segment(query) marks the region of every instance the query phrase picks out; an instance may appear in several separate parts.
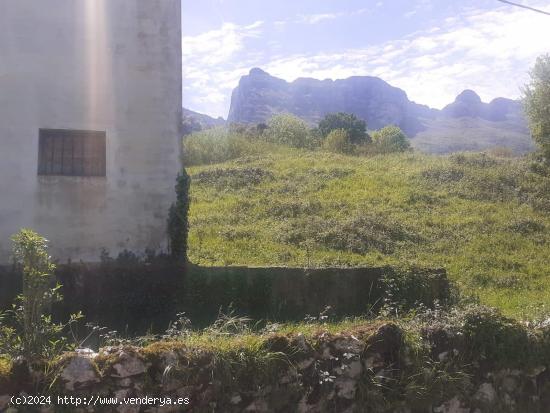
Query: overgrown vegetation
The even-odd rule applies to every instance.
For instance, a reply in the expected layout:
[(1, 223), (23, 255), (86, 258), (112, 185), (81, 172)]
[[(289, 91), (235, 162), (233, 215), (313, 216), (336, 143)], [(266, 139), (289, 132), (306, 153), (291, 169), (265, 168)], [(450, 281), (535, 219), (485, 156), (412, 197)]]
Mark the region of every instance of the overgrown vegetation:
[(14, 245), (13, 250), (15, 259), (23, 278), (23, 291), (13, 306), (12, 310), (0, 314), (0, 355), (5, 354), (14, 357), (20, 355), (30, 360), (50, 359), (71, 347), (72, 342), (68, 336), (70, 327), (82, 317), (81, 313), (72, 315), (69, 321), (64, 324), (53, 322), (50, 312), (52, 303), (61, 299), (60, 291), (60, 285), (53, 287), (55, 266), (52, 262), (47, 250), (47, 240), (30, 229), (23, 229), (12, 238)]
[[(450, 277), (465, 291), (479, 297), (483, 303), (501, 308), (508, 315), (520, 318), (546, 315), (550, 292), (550, 280), (544, 276), (550, 273), (550, 219), (548, 215), (550, 200), (550, 178), (533, 170), (530, 159), (500, 157), (484, 154), (459, 154), (443, 157), (412, 153), (390, 154), (362, 157), (294, 149), (285, 152), (267, 153), (262, 157), (243, 158), (213, 166), (189, 167), (192, 178), (190, 220), (190, 261), (202, 265), (348, 266), (413, 265), (424, 267), (445, 267)], [(240, 170), (261, 171), (262, 178), (248, 184), (240, 181)]]
[(269, 142), (296, 148), (311, 148), (316, 146), (315, 137), (311, 132), (306, 122), (295, 116), (290, 114), (280, 114), (272, 117), (269, 121), (266, 129), (262, 135)]
[(354, 114), (340, 113), (331, 113), (333, 114), (328, 114), (319, 122), (318, 131), (324, 140), (333, 132), (338, 130), (340, 131), (344, 131), (349, 140), (349, 143), (353, 145), (362, 145), (370, 143), (371, 139), (367, 132), (367, 126), (365, 121), (358, 119)]
[[(190, 389), (208, 383), (217, 383), (215, 387), (220, 393), (218, 402), (225, 403), (236, 394), (247, 394), (262, 386), (284, 387), (286, 404), (296, 402), (307, 392), (315, 391), (329, 394), (339, 376), (346, 378), (345, 372), (357, 361), (363, 366), (354, 378), (358, 386), (354, 398), (359, 408), (371, 411), (393, 411), (401, 406), (423, 410), (458, 395), (471, 395), (490, 372), (514, 369), (528, 373), (548, 361), (550, 346), (548, 328), (539, 326), (529, 327), (501, 315), (498, 311), (474, 303), (463, 303), (452, 309), (442, 307), (391, 316), (396, 312), (389, 310), (388, 315), (370, 319), (361, 317), (348, 319), (337, 323), (322, 315), (300, 323), (253, 326), (248, 319), (224, 313), (211, 327), (193, 331), (185, 321), (180, 328), (170, 329), (163, 338), (141, 338), (123, 342), (111, 341), (105, 344), (121, 346), (119, 351), (134, 355), (150, 365), (142, 384), (153, 395), (166, 383), (180, 383)], [(116, 353), (101, 353), (93, 362), (100, 374), (107, 374), (118, 361)], [(0, 359), (0, 383), (11, 374), (12, 362)], [(63, 357), (55, 362), (63, 363)], [(284, 386), (290, 382), (296, 385)]]
[(268, 142), (264, 139), (258, 139), (256, 135), (250, 136), (243, 130), (230, 130), (223, 128), (215, 128), (193, 133), (183, 139), (183, 154), (182, 158), (184, 166), (211, 164), (244, 157), (248, 157), (259, 156), (265, 153), (270, 152), (284, 151), (285, 148)]
[(178, 175), (175, 188), (176, 196), (176, 201), (171, 207), (169, 211), (168, 223), (167, 228), (170, 241), (170, 250), (172, 258), (178, 261), (187, 262), (188, 238), (189, 227), (188, 220), (188, 213), (190, 205), (189, 190), (190, 192), (190, 178), (185, 169)]
[(285, 154), (290, 152), (292, 148), (307, 150), (324, 151), (352, 155), (370, 155), (380, 153), (401, 152), (410, 149), (408, 138), (397, 126), (389, 126), (373, 133), (376, 138), (374, 142), (366, 131), (367, 124), (353, 115), (342, 113), (327, 114), (319, 123), (318, 127), (312, 128), (300, 118), (290, 114), (281, 114), (273, 116), (267, 124), (249, 125), (232, 125), (228, 128), (215, 128), (190, 134), (183, 139), (183, 162), (187, 166), (211, 164), (245, 157), (260, 157), (266, 154)]
[(403, 152), (410, 149), (410, 144), (408, 139), (401, 129), (395, 126), (386, 126), (380, 130), (373, 132), (372, 137), (374, 145), (374, 151), (378, 153), (384, 153)]
[(328, 133), (323, 142), (322, 148), (330, 152), (345, 154), (349, 154), (354, 153), (355, 147), (351, 140), (349, 133), (344, 129), (334, 129)]
[(524, 99), (526, 112), (533, 138), (538, 145), (548, 167), (550, 163), (550, 54), (546, 54), (538, 58), (534, 67), (531, 72), (531, 81), (526, 87), (524, 93)]

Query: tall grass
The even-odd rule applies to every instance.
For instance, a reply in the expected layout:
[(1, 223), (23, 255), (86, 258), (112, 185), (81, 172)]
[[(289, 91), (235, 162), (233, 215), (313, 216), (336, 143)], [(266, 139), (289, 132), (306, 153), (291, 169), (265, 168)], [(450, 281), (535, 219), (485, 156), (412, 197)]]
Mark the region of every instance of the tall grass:
[(184, 165), (188, 166), (212, 164), (249, 156), (256, 156), (268, 153), (274, 153), (284, 151), (284, 148), (272, 143), (267, 142), (256, 137), (250, 137), (240, 133), (220, 127), (193, 133), (183, 138), (183, 154), (182, 158)]
[[(445, 157), (406, 153), (361, 157), (310, 151), (289, 150), (267, 156), (233, 160), (213, 166), (199, 166), (188, 169), (193, 178), (190, 217), (190, 260), (201, 265), (229, 265), (322, 266), (413, 265), (444, 267), (462, 290), (479, 297), (483, 303), (499, 307), (508, 315), (523, 317), (543, 314), (550, 299), (550, 217), (547, 212), (550, 201), (550, 178), (531, 172), (528, 160), (499, 158), (476, 154)], [(245, 185), (240, 180), (245, 175), (263, 177)]]

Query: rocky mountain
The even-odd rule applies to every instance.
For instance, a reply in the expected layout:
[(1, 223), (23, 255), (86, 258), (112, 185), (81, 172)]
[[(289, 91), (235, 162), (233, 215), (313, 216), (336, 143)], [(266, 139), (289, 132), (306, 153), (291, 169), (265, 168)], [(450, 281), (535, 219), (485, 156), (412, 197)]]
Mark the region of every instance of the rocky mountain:
[(377, 129), (389, 124), (396, 124), (411, 135), (423, 129), (418, 117), (433, 118), (437, 112), (425, 106), (409, 101), (405, 92), (376, 77), (359, 76), (341, 80), (318, 80), (310, 78), (300, 78), (290, 83), (270, 75), (261, 69), (255, 68), (250, 71), (249, 75), (242, 77), (238, 87), (233, 91), (228, 122), (245, 123), (263, 123), (276, 113), (290, 112), (315, 125), (326, 113), (339, 112), (353, 113), (358, 117), (367, 121), (369, 128)]
[[(518, 152), (527, 152), (533, 148), (520, 102), (503, 98), (497, 98), (485, 104), (474, 91), (466, 90), (442, 110), (433, 109), (409, 100), (405, 91), (392, 86), (378, 77), (358, 76), (340, 80), (320, 80), (309, 78), (300, 78), (292, 82), (277, 78), (258, 68), (253, 68), (248, 75), (242, 77), (237, 88), (233, 91), (228, 122), (243, 123), (264, 123), (274, 114), (288, 112), (296, 115), (314, 125), (328, 113), (339, 112), (352, 113), (366, 121), (369, 129), (378, 129), (390, 124), (397, 125), (410, 136), (414, 147), (416, 137), (420, 138), (422, 148), (429, 151), (444, 153), (450, 150), (478, 150), (493, 146), (507, 146)], [(438, 146), (438, 140), (445, 142)]]
[(457, 118), (466, 117), (479, 118), (496, 122), (506, 121), (509, 115), (515, 117), (522, 116), (522, 107), (520, 102), (504, 98), (497, 98), (488, 103), (483, 103), (478, 95), (473, 90), (465, 90), (458, 95), (454, 102), (448, 105), (442, 109), (441, 113), (444, 117)]

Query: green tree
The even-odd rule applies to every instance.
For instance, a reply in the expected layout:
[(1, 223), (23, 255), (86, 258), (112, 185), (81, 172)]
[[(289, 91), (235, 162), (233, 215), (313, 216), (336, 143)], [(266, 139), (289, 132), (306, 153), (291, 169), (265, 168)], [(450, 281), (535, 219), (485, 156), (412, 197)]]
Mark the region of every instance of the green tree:
[(410, 144), (407, 137), (399, 127), (391, 125), (392, 126), (387, 126), (377, 131), (373, 132), (372, 137), (374, 146), (377, 152), (383, 153), (398, 152), (402, 152), (410, 149)]
[(530, 74), (531, 79), (529, 84), (524, 88), (524, 103), (530, 129), (534, 140), (538, 145), (547, 163), (550, 163), (550, 54), (546, 54), (538, 58)]
[(354, 152), (354, 146), (351, 142), (348, 131), (341, 129), (335, 129), (330, 132), (323, 142), (323, 148), (331, 152), (348, 154)]
[(333, 130), (342, 129), (348, 132), (351, 143), (356, 144), (364, 144), (370, 142), (370, 138), (366, 131), (367, 126), (365, 121), (358, 119), (355, 115), (340, 112), (338, 113), (334, 113), (328, 114), (319, 122), (318, 129), (323, 138), (326, 138)]
[(300, 148), (311, 147), (313, 143), (313, 139), (308, 126), (306, 122), (296, 116), (289, 114), (278, 114), (271, 118), (268, 123), (268, 128), (264, 133), (268, 141), (293, 147)]

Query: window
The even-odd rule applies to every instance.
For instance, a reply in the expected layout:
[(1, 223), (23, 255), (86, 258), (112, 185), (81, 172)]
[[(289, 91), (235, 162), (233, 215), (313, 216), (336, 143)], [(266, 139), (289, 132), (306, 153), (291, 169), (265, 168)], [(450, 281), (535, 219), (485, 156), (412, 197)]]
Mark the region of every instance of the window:
[(38, 175), (88, 176), (98, 176), (102, 177), (106, 176), (106, 132), (96, 131), (58, 130), (48, 129), (39, 129), (39, 152)]

